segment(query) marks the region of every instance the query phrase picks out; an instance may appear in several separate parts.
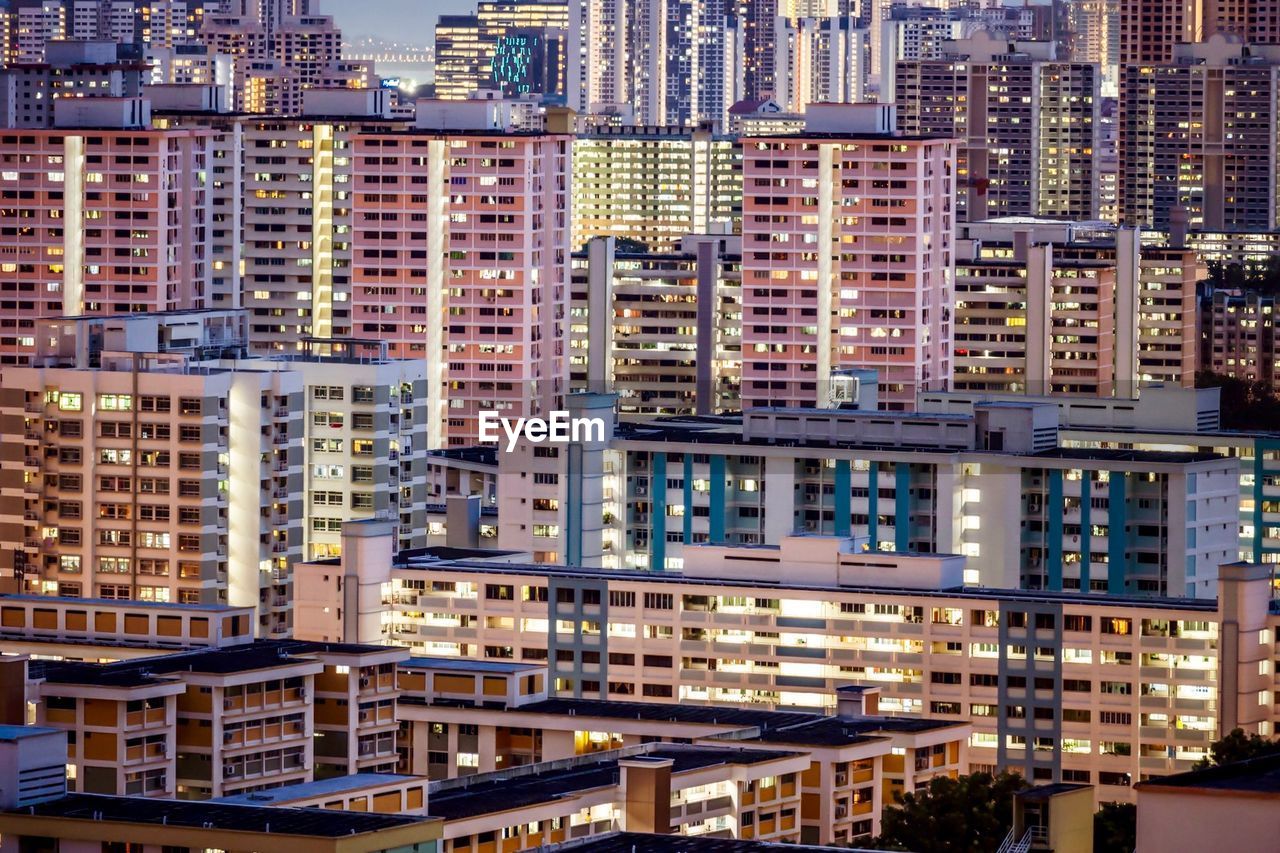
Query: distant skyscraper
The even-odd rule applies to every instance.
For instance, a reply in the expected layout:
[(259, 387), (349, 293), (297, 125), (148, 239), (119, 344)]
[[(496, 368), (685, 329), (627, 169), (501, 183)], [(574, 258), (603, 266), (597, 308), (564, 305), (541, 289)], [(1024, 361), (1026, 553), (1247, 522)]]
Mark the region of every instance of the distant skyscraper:
[(1276, 0), (1204, 0), (1204, 33), (1206, 37), (1215, 33), (1238, 36), (1250, 44), (1280, 44), (1280, 2)]
[(795, 113), (803, 113), (809, 103), (828, 102), (845, 103), (865, 100), (865, 86), (870, 69), (868, 30), (858, 28), (856, 17), (838, 17), (779, 19), (775, 61), (775, 100), (784, 108)]
[[(437, 24), (435, 50), (436, 55), (435, 76), (437, 97), (450, 100), (465, 99), (476, 90), (543, 93), (551, 80), (552, 91), (562, 91), (565, 72), (565, 43), (569, 27), (569, 10), (566, 4), (539, 0), (495, 0), (479, 3), (476, 16), (441, 16)], [(501, 48), (503, 54), (496, 68), (495, 58)], [(546, 67), (549, 59), (555, 67)]]
[(743, 72), (744, 87), (743, 96), (748, 99), (761, 99), (775, 96), (776, 91), (775, 66), (775, 54), (777, 47), (776, 21), (786, 8), (780, 9), (780, 0), (740, 0), (744, 37)]

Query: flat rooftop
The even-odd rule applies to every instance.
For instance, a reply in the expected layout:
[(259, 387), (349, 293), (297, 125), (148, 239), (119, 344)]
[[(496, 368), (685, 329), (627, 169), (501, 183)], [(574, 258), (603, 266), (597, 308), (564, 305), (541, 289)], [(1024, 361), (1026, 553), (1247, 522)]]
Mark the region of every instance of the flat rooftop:
[(522, 705), (510, 709), (516, 712), (538, 713), (570, 716), (636, 720), (730, 727), (774, 727), (811, 722), (821, 717), (810, 713), (681, 704), (555, 698)]
[(752, 740), (767, 743), (813, 746), (845, 746), (877, 739), (885, 734), (896, 732), (907, 733), (919, 733), (963, 725), (963, 722), (924, 718), (858, 717), (828, 716), (793, 725), (771, 727), (756, 738), (744, 741), (749, 744)]
[(493, 660), (456, 657), (411, 657), (400, 664), (401, 668), (412, 667), (468, 672), (477, 672), (510, 674), (545, 668), (547, 664), (538, 662), (522, 663)]
[(556, 845), (556, 851), (582, 851), (590, 853), (825, 853), (838, 850), (844, 853), (860, 853), (856, 848), (790, 844), (723, 838), (696, 837), (619, 832), (569, 841)]
[(416, 781), (426, 782), (425, 777), (395, 774), (357, 773), (349, 775), (334, 777), (219, 798), (211, 801), (218, 804), (267, 806), (277, 803), (285, 803), (298, 800), (349, 792), (376, 787)]
[(791, 589), (812, 591), (853, 593), (871, 596), (895, 595), (916, 598), (926, 596), (964, 601), (997, 601), (1060, 604), (1068, 603), (1127, 608), (1173, 609), (1194, 612), (1217, 612), (1216, 600), (1204, 599), (1157, 597), (974, 587), (959, 587), (934, 590), (886, 586), (848, 586), (770, 582), (747, 579), (688, 577), (676, 571), (662, 571), (647, 569), (596, 569), (574, 566), (542, 564), (490, 563), (463, 560), (452, 562), (417, 562), (397, 556), (393, 567), (402, 570), (422, 570), (442, 573), (491, 574), (499, 576), (542, 576), (584, 580), (676, 584), (714, 588), (751, 588), (762, 591)]
[[(434, 817), (451, 820), (522, 808), (571, 796), (581, 792), (618, 785), (620, 773), (618, 757), (605, 754), (598, 760), (521, 775), (498, 772), (477, 777), (464, 777), (464, 784), (428, 790), (428, 811)], [(677, 746), (653, 749), (634, 758), (671, 759), (674, 774), (720, 765), (747, 765), (774, 761), (796, 754), (769, 750), (711, 746)]]
[(126, 607), (130, 609), (162, 610), (177, 613), (187, 612), (202, 613), (230, 613), (253, 612), (254, 608), (250, 605), (239, 606), (211, 603), (183, 603), (95, 598), (67, 598), (30, 594), (0, 594), (0, 604), (11, 602), (24, 602), (39, 603), (51, 606), (91, 607)]
[(1280, 753), (1234, 763), (1152, 779), (1139, 783), (1136, 787), (1140, 790), (1175, 789), (1243, 793), (1280, 797)]
[(32, 677), (41, 677), (50, 682), (99, 686), (131, 687), (159, 683), (169, 674), (183, 671), (207, 674), (229, 674), (269, 669), (311, 662), (307, 655), (320, 653), (356, 655), (400, 650), (400, 647), (360, 644), (313, 642), (285, 640), (271, 641), (261, 640), (237, 646), (177, 652), (104, 664), (66, 661), (34, 661), (29, 665)]
[(42, 735), (55, 734), (64, 730), (47, 727), (18, 725), (0, 725), (0, 742), (13, 742), (23, 739)]
[(263, 807), (206, 802), (81, 794), (71, 794), (63, 798), (26, 807), (10, 813), (88, 821), (185, 827), (210, 830), (253, 832), (321, 838), (335, 838), (369, 833), (424, 822), (427, 818), (318, 809)]

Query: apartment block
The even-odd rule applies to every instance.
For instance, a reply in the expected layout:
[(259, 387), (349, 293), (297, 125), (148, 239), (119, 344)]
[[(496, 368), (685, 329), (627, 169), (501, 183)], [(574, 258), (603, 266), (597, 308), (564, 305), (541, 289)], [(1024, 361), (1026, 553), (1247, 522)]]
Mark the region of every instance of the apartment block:
[(394, 848), (434, 853), (439, 850), (440, 822), (416, 815), (362, 814), (307, 808), (280, 808), (249, 805), (234, 807), (169, 800), (71, 794), (18, 810), (0, 813), (4, 836), (0, 848), (7, 853), (50, 842), (67, 851), (82, 845), (89, 835), (95, 848), (104, 845), (154, 848), (254, 850), (263, 853), (289, 853), (300, 849), (320, 853), (377, 853)]
[(211, 219), (211, 133), (200, 129), (150, 129), (136, 122), (111, 121), (107, 113), (122, 102), (107, 97), (75, 102), (93, 108), (80, 110), (83, 126), (0, 132), (0, 193), (9, 200), (0, 209), (0, 332), (0, 365), (27, 364), (36, 350), (35, 329), (39, 319), (77, 316), (138, 313), (203, 307), (212, 286), (208, 231)]
[(1080, 393), (1104, 396), (1135, 397), (1138, 387), (1156, 382), (1194, 387), (1197, 345), (1197, 285), (1205, 274), (1205, 266), (1190, 249), (1142, 243), (1138, 231), (1096, 223), (1066, 223), (1044, 219), (1007, 217), (962, 225), (958, 245), (955, 376), (957, 390), (1021, 389), (1024, 393)]
[(1072, 261), (1055, 258), (1052, 245), (1028, 247), (1024, 258), (973, 258), (972, 244), (960, 243), (956, 272), (954, 387), (959, 390), (1046, 394), (1061, 393), (1112, 396), (1117, 384), (1114, 347), (1133, 340), (1116, 335), (1115, 316), (1117, 270), (1105, 260)]
[(396, 760), (396, 662), (408, 656), (406, 650), (381, 646), (284, 642), (263, 642), (141, 658), (106, 664), (45, 661), (29, 663), (29, 694), (38, 722), (74, 733), (68, 744), (68, 786), (77, 792), (204, 799), (326, 777), (393, 770)]
[[(301, 556), (302, 386), (296, 374), (194, 367), (178, 354), (167, 354), (143, 335), (129, 336), (126, 323), (76, 321), (48, 328), (50, 339), (64, 345), (28, 368), (8, 367), (0, 381), (11, 468), (5, 468), (4, 519), (16, 546), (8, 558), (12, 588), (50, 595), (158, 601), (218, 603), (259, 607), (259, 631), (263, 636), (288, 634), (289, 626), (289, 565)], [(89, 328), (106, 337), (102, 351), (80, 352), (72, 348), (90, 337)]]
[(1121, 156), (1122, 217), (1125, 224), (1169, 229), (1173, 210), (1180, 208), (1192, 229), (1210, 231), (1266, 231), (1276, 228), (1280, 215), (1275, 199), (1276, 169), (1270, 158), (1280, 122), (1275, 105), (1280, 71), (1280, 48), (1272, 45), (1242, 45), (1237, 37), (1217, 34), (1200, 44), (1176, 45), (1170, 58), (1161, 63), (1127, 66), (1123, 73), (1130, 82), (1122, 91)]
[[(1156, 599), (961, 587), (957, 560), (945, 556), (864, 553), (806, 536), (774, 548), (704, 548), (678, 572), (659, 573), (427, 559), (404, 555), (390, 565), (391, 593), (383, 602), (391, 621), (360, 623), (376, 637), (407, 645), (416, 653), (548, 665), (549, 696), (728, 707), (757, 706), (810, 711), (830, 706), (842, 684), (878, 686), (878, 712), (972, 722), (967, 769), (1015, 768), (1029, 779), (1094, 784), (1099, 800), (1129, 800), (1132, 782), (1185, 769), (1203, 756), (1218, 733), (1238, 726), (1270, 734), (1275, 719), (1273, 677), (1259, 660), (1275, 657), (1274, 618), (1267, 613), (1271, 570), (1246, 564), (1220, 567), (1218, 600)], [(367, 588), (379, 589), (388, 567), (378, 564)], [(323, 622), (299, 625), (300, 633), (329, 627)]]
[[(757, 709), (706, 708), (636, 700), (546, 699), (545, 666), (488, 660), (414, 658), (400, 666), (402, 768), (435, 779), (467, 778), (511, 770), (529, 771), (540, 763), (634, 751), (646, 744), (688, 743), (721, 746), (732, 743), (753, 749), (808, 753), (809, 764), (799, 777), (801, 801), (800, 838), (802, 843), (842, 843), (879, 833), (881, 809), (898, 795), (924, 787), (931, 778), (963, 773), (970, 727), (964, 722), (876, 716), (879, 688), (849, 687), (838, 690), (838, 707), (832, 715)], [(703, 796), (673, 798), (673, 806), (689, 815), (702, 812), (694, 804)], [(752, 824), (739, 825), (737, 837), (751, 838)]]
[(618, 394), (618, 413), (623, 419), (654, 416), (716, 413), (738, 409), (741, 365), (741, 238), (692, 234), (681, 241), (679, 250), (673, 253), (620, 251), (616, 237), (597, 237), (588, 242), (585, 251), (574, 253), (570, 318), (570, 377), (572, 390)]
[(957, 213), (962, 219), (979, 220), (995, 216), (1040, 215), (1080, 220), (1097, 218), (1099, 194), (1095, 162), (1099, 148), (1101, 71), (1096, 64), (1059, 60), (1054, 42), (1011, 42), (982, 30), (965, 39), (945, 42), (940, 59), (900, 60), (896, 65), (897, 128), (904, 133), (949, 136), (957, 138)]
[(568, 389), (568, 338), (570, 235), (569, 207), (571, 146), (568, 135), (440, 128), (443, 111), (420, 111), (417, 130), (410, 133), (366, 133), (354, 138), (350, 158), (355, 172), (349, 200), (352, 218), (351, 323), (355, 335), (389, 341), (394, 355), (426, 358), (428, 387), (441, 390), (427, 422), (429, 447), (464, 446), (477, 442), (480, 411), (498, 411), (503, 417), (544, 416), (558, 407)]
[(1276, 370), (1275, 297), (1267, 293), (1233, 289), (1214, 291), (1201, 300), (1200, 369), (1264, 385), (1271, 389), (1279, 388)]
[(891, 105), (811, 105), (804, 135), (751, 138), (744, 140), (742, 405), (829, 406), (841, 370), (878, 370), (884, 406), (909, 410), (918, 390), (948, 387), (951, 382), (954, 212), (956, 149), (951, 139), (895, 134)]
[(7, 664), (24, 655), (35, 658), (103, 662), (153, 656), (160, 652), (232, 647), (253, 642), (256, 614), (253, 607), (206, 604), (182, 604), (86, 598), (65, 598), (36, 595), (0, 595), (0, 636), (4, 640)]
[(341, 524), (362, 518), (383, 518), (393, 520), (398, 549), (423, 547), (426, 523), (426, 444), (421, 435), (426, 419), (428, 391), (422, 362), (381, 357), (375, 355), (335, 354), (292, 358), (274, 363), (282, 371), (300, 375), (305, 398), (306, 422), (304, 431), (307, 463), (303, 478), (305, 493), (303, 552), (309, 560), (339, 555)]
[(573, 144), (572, 214), (572, 249), (581, 251), (591, 238), (609, 236), (641, 244), (646, 250), (658, 252), (676, 251), (684, 235), (733, 231), (742, 209), (742, 147), (738, 140), (716, 135), (707, 130), (678, 130), (667, 127), (600, 127), (577, 137)]
[(859, 27), (857, 16), (779, 18), (774, 58), (776, 62), (774, 99), (792, 113), (803, 113), (808, 104), (817, 102), (852, 103), (866, 100), (867, 81), (870, 71), (869, 30)]
[(55, 41), (48, 44), (44, 61), (34, 64), (10, 64), (0, 71), (0, 123), (9, 128), (48, 128), (54, 126), (54, 100), (65, 97), (102, 97), (131, 98), (140, 96), (148, 73), (146, 65), (135, 60), (123, 60), (118, 44), (102, 41)]

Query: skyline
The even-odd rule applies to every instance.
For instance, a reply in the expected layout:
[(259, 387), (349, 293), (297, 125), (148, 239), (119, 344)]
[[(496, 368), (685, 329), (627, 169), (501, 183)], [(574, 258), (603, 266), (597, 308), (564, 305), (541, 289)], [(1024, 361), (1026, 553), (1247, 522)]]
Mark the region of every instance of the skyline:
[(475, 10), (475, 0), (366, 0), (356, 3), (345, 0), (329, 0), (328, 4), (322, 4), (322, 12), (331, 15), (347, 37), (353, 40), (367, 35), (390, 40), (404, 39), (429, 45), (433, 38), (436, 21), (440, 14), (468, 14)]

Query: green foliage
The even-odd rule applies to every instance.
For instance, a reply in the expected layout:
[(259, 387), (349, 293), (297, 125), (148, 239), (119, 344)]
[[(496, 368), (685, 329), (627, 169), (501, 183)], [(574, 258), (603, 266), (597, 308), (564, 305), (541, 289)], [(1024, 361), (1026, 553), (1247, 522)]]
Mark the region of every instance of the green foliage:
[(1200, 769), (1243, 761), (1254, 758), (1280, 753), (1280, 741), (1275, 741), (1262, 737), (1256, 733), (1247, 735), (1242, 729), (1236, 728), (1211, 745), (1210, 757), (1203, 759), (1197, 764), (1195, 769)]
[(1094, 814), (1094, 850), (1100, 853), (1134, 853), (1136, 845), (1136, 822), (1137, 816), (1136, 805), (1129, 803), (1103, 803), (1099, 811)]
[(1224, 429), (1257, 430), (1280, 430), (1280, 401), (1273, 394), (1267, 383), (1250, 381), (1205, 371), (1197, 374), (1196, 387), (1220, 387), (1222, 423)]
[(952, 779), (945, 777), (932, 779), (927, 788), (903, 795), (897, 805), (886, 807), (882, 819), (882, 834), (867, 845), (872, 849), (912, 851), (916, 853), (990, 853), (998, 848), (1013, 824), (1013, 794), (1029, 786), (1019, 774), (1002, 773), (998, 776), (980, 772)]

